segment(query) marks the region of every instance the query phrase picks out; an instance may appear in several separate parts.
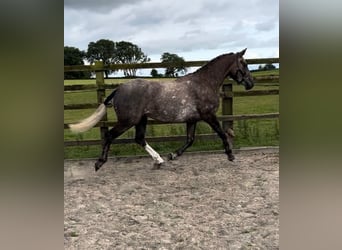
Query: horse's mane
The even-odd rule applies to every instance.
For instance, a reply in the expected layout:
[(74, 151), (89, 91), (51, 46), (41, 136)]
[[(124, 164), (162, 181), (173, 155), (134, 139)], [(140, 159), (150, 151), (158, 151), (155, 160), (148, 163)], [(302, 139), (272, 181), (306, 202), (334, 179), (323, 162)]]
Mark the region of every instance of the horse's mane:
[(220, 55), (214, 58), (208, 62), (203, 66), (196, 70), (194, 73), (199, 73), (199, 72), (208, 70), (213, 64), (215, 62), (228, 55), (232, 55), (235, 53), (230, 52), (232, 53), (228, 53)]
[(226, 56), (235, 54), (231, 52), (231, 53), (222, 54), (214, 58), (209, 61), (204, 65), (198, 69), (194, 72), (181, 77), (176, 80), (177, 81), (181, 81), (185, 79), (193, 77), (195, 75), (200, 75), (203, 71), (203, 73), (209, 71), (212, 66), (217, 61), (221, 59)]

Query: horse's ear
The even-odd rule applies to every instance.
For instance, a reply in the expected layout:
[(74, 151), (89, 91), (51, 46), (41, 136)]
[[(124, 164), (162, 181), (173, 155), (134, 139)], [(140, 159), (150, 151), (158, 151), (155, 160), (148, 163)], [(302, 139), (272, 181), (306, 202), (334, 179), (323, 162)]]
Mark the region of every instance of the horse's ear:
[(242, 57), (245, 53), (247, 49), (246, 47), (245, 49), (240, 52), (239, 53), (240, 56)]

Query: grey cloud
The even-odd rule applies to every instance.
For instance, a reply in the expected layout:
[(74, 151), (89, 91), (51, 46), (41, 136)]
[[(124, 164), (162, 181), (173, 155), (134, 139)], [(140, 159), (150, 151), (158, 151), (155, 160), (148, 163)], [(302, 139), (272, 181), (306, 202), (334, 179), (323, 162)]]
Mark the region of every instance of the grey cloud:
[(256, 48), (258, 46), (265, 47), (269, 44), (277, 44), (274, 40), (270, 41), (270, 37), (274, 31), (277, 38), (278, 27), (277, 4), (268, 0), (256, 2), (252, 5), (244, 1), (220, 0), (213, 1), (209, 0), (186, 1), (176, 0), (171, 1), (149, 0), (130, 0), (108, 1), (102, 0), (96, 1), (84, 0), (86, 1), (65, 0), (65, 45), (73, 45), (82, 44), (84, 49), (85, 44), (103, 38), (118, 41), (124, 40), (133, 42), (140, 46), (146, 54), (161, 54), (166, 51), (176, 53), (207, 49), (242, 47)]
[(143, 1), (141, 0), (114, 0), (116, 1), (110, 0), (65, 0), (64, 3), (64, 7), (67, 8), (81, 10), (85, 10), (97, 12), (109, 12), (113, 9), (118, 8), (125, 5), (132, 5)]
[[(211, 31), (207, 32), (199, 30), (192, 30), (184, 32), (184, 34), (178, 37), (173, 37), (171, 36), (159, 39), (152, 40), (141, 42), (142, 47), (149, 53), (155, 54), (168, 51), (174, 53), (183, 52), (187, 52), (205, 48), (208, 49), (215, 49), (223, 47), (232, 47), (239, 46), (240, 43), (244, 44), (243, 40), (247, 37), (243, 34), (238, 34), (234, 36), (227, 33), (225, 34), (220, 31)], [(160, 44), (163, 44), (162, 49)]]
[(263, 21), (265, 22), (260, 22), (255, 25), (255, 29), (259, 31), (268, 31), (272, 30), (277, 23), (278, 22), (274, 22), (276, 21), (272, 19), (273, 20)]
[(190, 30), (185, 32), (183, 36), (180, 38), (183, 39), (196, 38), (204, 33), (203, 32), (203, 31), (199, 29), (194, 29), (196, 30)]

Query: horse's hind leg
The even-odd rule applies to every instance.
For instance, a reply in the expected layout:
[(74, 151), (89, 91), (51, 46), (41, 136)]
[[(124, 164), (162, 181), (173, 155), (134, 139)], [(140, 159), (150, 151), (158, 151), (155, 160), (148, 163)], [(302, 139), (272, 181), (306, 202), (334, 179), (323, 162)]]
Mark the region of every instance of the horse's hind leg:
[(187, 122), (187, 138), (186, 142), (182, 147), (175, 151), (175, 153), (170, 153), (169, 155), (169, 159), (172, 160), (173, 160), (177, 157), (183, 154), (186, 149), (188, 148), (193, 144), (195, 137), (196, 122)]
[(147, 117), (145, 116), (143, 116), (140, 122), (135, 126), (136, 130), (135, 140), (137, 144), (141, 145), (151, 156), (154, 160), (157, 166), (160, 166), (164, 161), (156, 151), (151, 147), (147, 143), (145, 139), (145, 135), (147, 122)]
[(110, 146), (113, 140), (122, 134), (131, 127), (131, 126), (120, 124), (122, 123), (117, 123), (115, 126), (106, 133), (104, 141), (101, 155), (95, 164), (95, 171), (99, 170), (103, 164), (107, 161), (109, 149), (110, 149)]
[(215, 115), (212, 116), (206, 119), (205, 120), (219, 136), (222, 140), (225, 150), (226, 155), (227, 153), (228, 159), (229, 161), (233, 161), (235, 158), (233, 154), (232, 153), (232, 149), (230, 148), (228, 135), (225, 133)]

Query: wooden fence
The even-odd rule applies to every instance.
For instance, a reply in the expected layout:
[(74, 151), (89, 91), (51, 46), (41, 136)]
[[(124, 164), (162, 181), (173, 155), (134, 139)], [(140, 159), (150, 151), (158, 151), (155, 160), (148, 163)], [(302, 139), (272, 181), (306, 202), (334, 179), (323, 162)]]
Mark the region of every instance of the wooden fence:
[[(104, 71), (109, 70), (135, 69), (164, 68), (170, 66), (178, 66), (174, 64), (164, 63), (123, 64), (103, 65), (103, 62), (96, 62), (95, 65), (82, 65), (64, 66), (64, 72), (87, 71), (95, 72), (96, 78), (96, 84), (76, 85), (64, 86), (64, 91), (96, 90), (97, 94), (97, 103), (92, 103), (74, 104), (64, 105), (64, 110), (95, 109), (104, 101), (106, 89), (115, 89), (120, 84), (104, 84)], [(217, 117), (222, 123), (222, 125), (225, 130), (230, 127), (233, 127), (233, 121), (239, 120), (256, 119), (279, 118), (279, 113), (252, 114), (244, 115), (233, 115), (233, 102), (234, 96), (248, 96), (271, 95), (279, 95), (279, 89), (271, 90), (254, 90), (246, 92), (233, 92), (232, 80), (225, 80), (220, 94), (222, 105), (222, 115)], [(101, 136), (101, 140), (90, 140), (68, 141), (64, 141), (64, 147), (77, 146), (96, 145), (101, 144), (108, 127), (115, 125), (115, 121), (109, 121), (106, 114), (96, 126), (100, 128)], [(164, 137), (147, 137), (148, 142), (182, 141), (186, 139), (186, 135), (178, 136), (171, 136)], [(254, 79), (256, 84), (265, 83), (279, 83), (279, 75), (271, 76), (257, 77)], [(261, 59), (246, 59), (248, 64), (256, 64), (279, 63), (279, 58), (265, 58)], [(202, 66), (209, 61), (187, 61), (184, 66), (189, 67), (197, 67)], [(204, 139), (216, 139), (218, 138), (216, 134), (202, 134), (200, 135), (196, 135), (197, 138)], [(124, 143), (133, 143), (135, 139), (119, 139), (114, 140), (113, 144)], [(148, 120), (148, 124), (168, 124), (153, 120)], [(68, 124), (64, 124), (64, 128), (68, 129)]]

